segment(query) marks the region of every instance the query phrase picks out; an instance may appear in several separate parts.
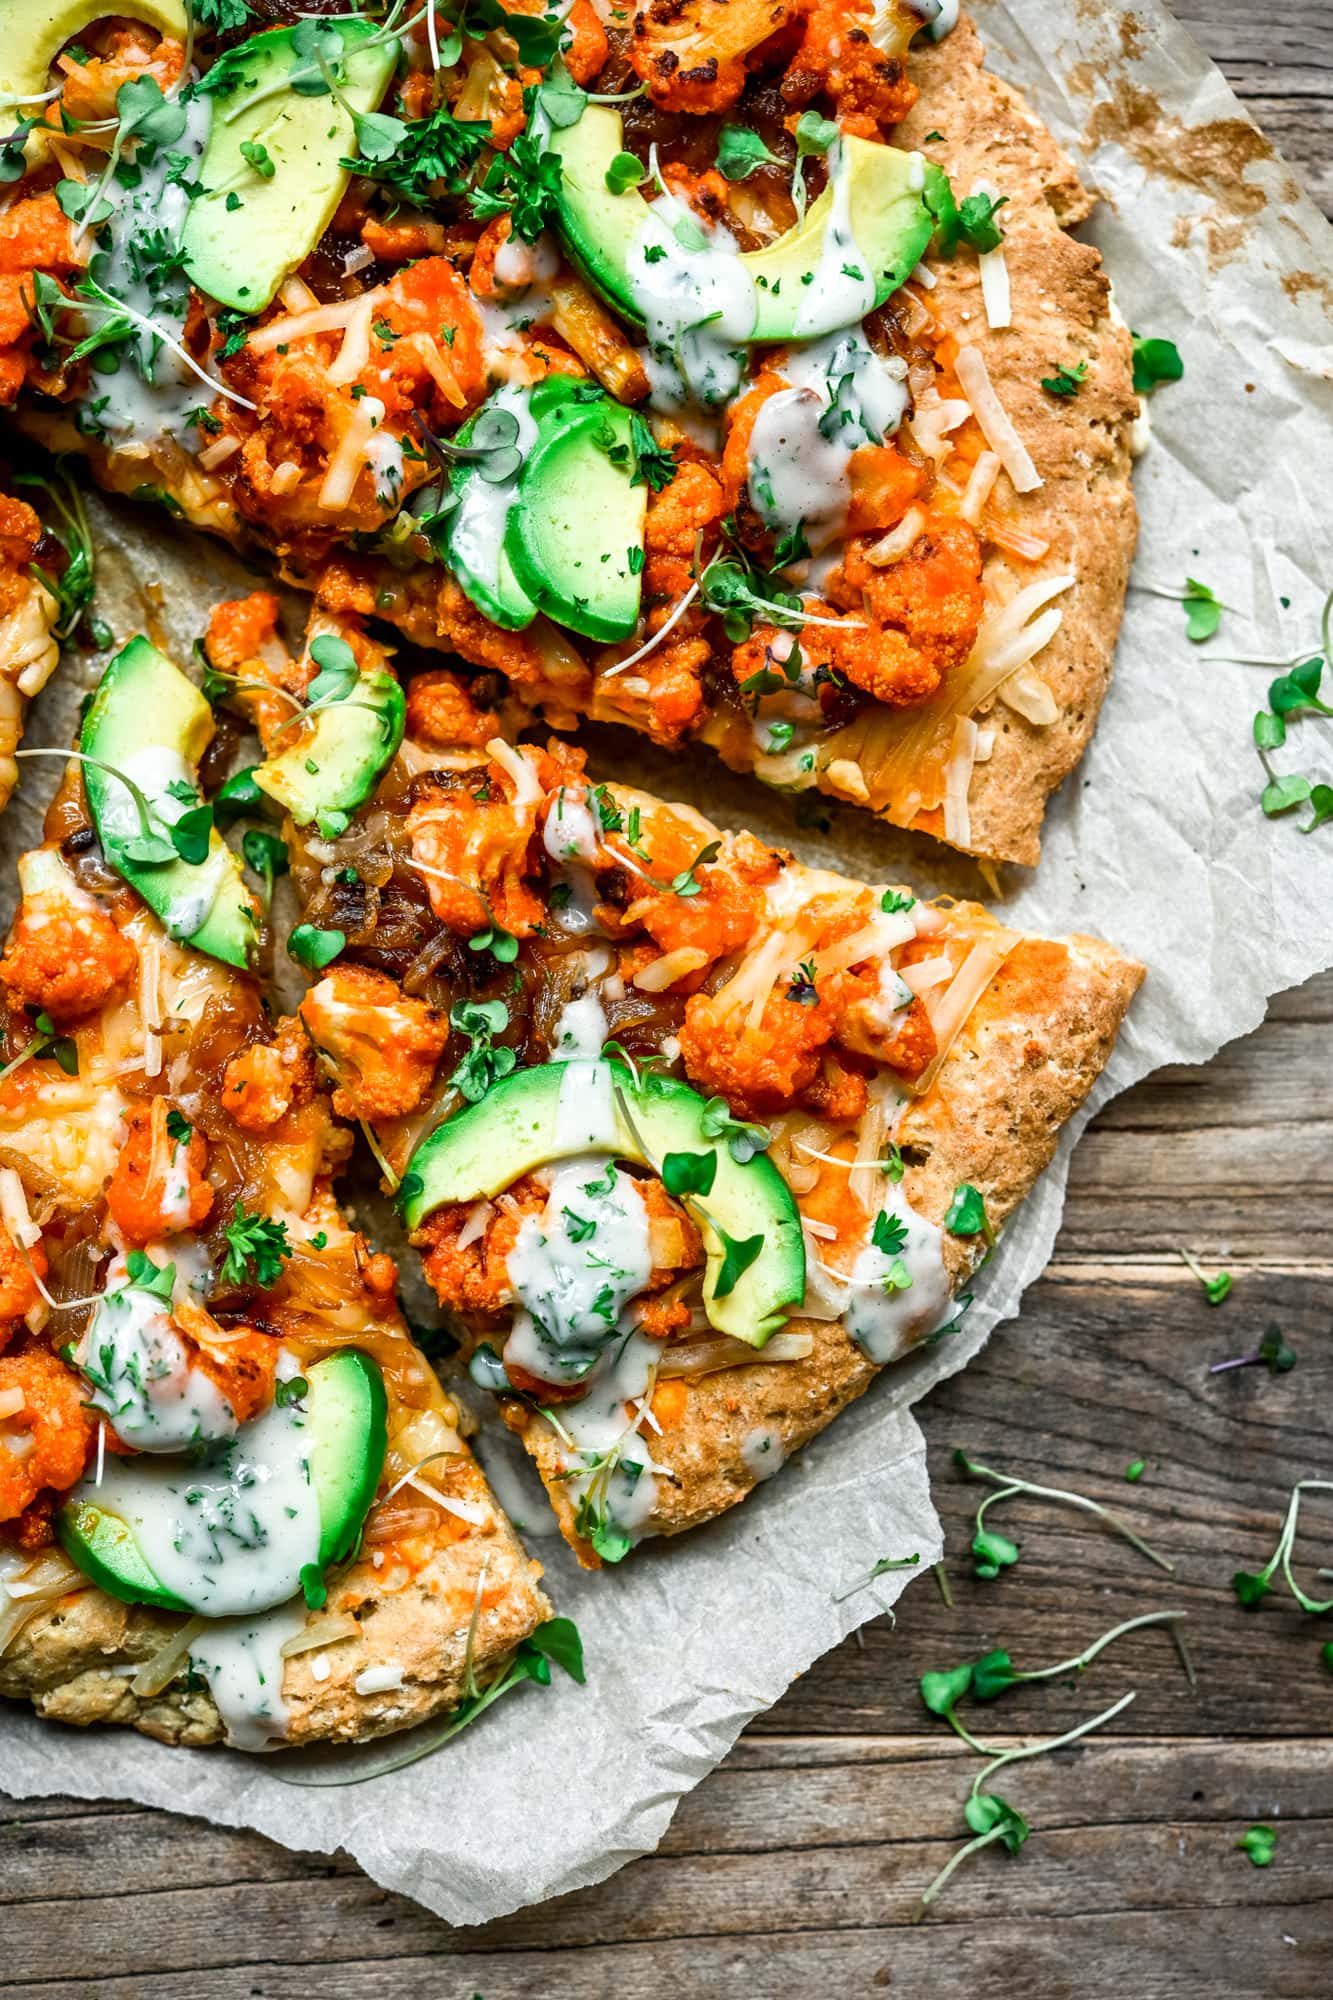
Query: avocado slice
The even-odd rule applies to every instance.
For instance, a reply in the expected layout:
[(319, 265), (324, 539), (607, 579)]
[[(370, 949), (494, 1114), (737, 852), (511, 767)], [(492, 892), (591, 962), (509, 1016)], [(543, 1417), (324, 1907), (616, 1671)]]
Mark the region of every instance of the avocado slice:
[(348, 815), (364, 802), (398, 751), (405, 727), (405, 698), (396, 678), (382, 667), (362, 675), (345, 698), (315, 710), (312, 718), (283, 733), (286, 747), (254, 770), (254, 784), (289, 812), (296, 825), (305, 826), (335, 813)]
[[(449, 478), (455, 505), (444, 528), (443, 558), (468, 597), (494, 623), (507, 630), (523, 629), (536, 618), (538, 606), (516, 577), (505, 546), (506, 530), (524, 472), (522, 466), (509, 480), (498, 483), (485, 479), (476, 461), (457, 461)], [(515, 445), (526, 461), (538, 439), (540, 423), (568, 405), (588, 405), (592, 385), (582, 378), (554, 374), (531, 386), (508, 385), (496, 391), (460, 428), (453, 441), (457, 447), (468, 448), (487, 412), (499, 409), (509, 412), (519, 424)]]
[[(349, 111), (331, 95), (306, 95), (290, 87), (291, 73), (319, 75), (309, 58), (296, 54), (291, 27), (262, 32), (221, 57), (226, 76), (212, 91), (212, 125), (198, 175), (204, 189), (190, 204), (182, 237), (185, 268), (192, 281), (215, 301), (252, 315), (260, 312), (320, 241), (333, 218), (350, 176), (341, 159), (356, 154), (356, 136)], [(380, 33), (380, 23), (342, 15), (335, 23), (343, 44), (341, 90), (358, 113), (370, 113), (379, 102), (395, 69), (399, 46), (393, 39), (362, 47)]]
[[(443, 558), (464, 592), (489, 620), (503, 629), (520, 630), (533, 623), (538, 607), (517, 580), (505, 550), (506, 525), (517, 494), (520, 472), (501, 484), (484, 478), (477, 461), (460, 461), (451, 471), (450, 486), (455, 503), (445, 528)], [(534, 392), (518, 385), (499, 389), (459, 430), (454, 441), (458, 447), (469, 447), (483, 412), (497, 408), (509, 411), (519, 424), (516, 446), (526, 459), (537, 437), (537, 427), (532, 405)]]
[[(21, 5), (7, 9), (0, 49), (0, 95), (11, 101), (27, 99), (34, 114), (40, 107), (31, 102), (50, 87), (50, 70), (62, 47), (92, 24), (112, 14), (142, 22), (183, 44), (188, 40), (187, 16), (181, 0), (116, 0), (114, 7), (109, 0), (23, 0)], [(20, 100), (15, 107), (15, 116), (24, 113), (25, 104)]]
[(142, 832), (133, 796), (113, 772), (123, 772), (147, 798), (158, 834), (175, 825), (192, 808), (189, 800), (172, 797), (168, 786), (195, 787), (199, 760), (214, 732), (212, 712), (198, 689), (142, 635), (130, 641), (106, 668), (82, 726), (79, 749), (113, 771), (84, 763), (84, 783), (92, 816), (108, 863), (144, 898), (173, 936), (222, 961), (245, 969), (256, 938), (256, 906), (242, 879), (240, 863), (213, 827), (204, 860), (194, 863), (178, 858), (152, 863), (133, 859), (126, 849)]
[[(344, 1349), (314, 1364), (306, 1373), (307, 1392), (296, 1404), (274, 1405), (236, 1437), (191, 1458), (108, 1458), (99, 1483), (78, 1486), (56, 1516), (57, 1535), (70, 1560), (100, 1588), (122, 1601), (212, 1617), (267, 1609), (296, 1595), (312, 1562), (322, 1569), (351, 1553), (377, 1488), (386, 1450), (386, 1399), (382, 1376), (375, 1361), (357, 1349)], [(228, 1479), (237, 1498), (234, 1517), (223, 1513), (208, 1555), (199, 1560), (190, 1531), (202, 1532), (206, 1506)], [(294, 1466), (298, 1487), (313, 1495), (314, 1509), (293, 1519), (282, 1474)], [(241, 1524), (237, 1535), (227, 1527), (228, 1517)]]
[[(744, 253), (734, 260), (754, 283), (755, 315), (747, 340), (766, 342), (815, 339), (864, 317), (907, 280), (929, 244), (935, 221), (923, 198), (927, 165), (919, 155), (843, 133), (840, 163), (802, 221), (763, 251)], [(615, 108), (589, 103), (576, 123), (553, 131), (549, 145), (561, 155), (563, 176), (558, 219), (568, 247), (596, 291), (626, 319), (643, 326), (644, 315), (635, 299), (633, 270), (651, 207), (635, 189), (616, 195), (607, 186), (606, 171), (622, 146), (622, 120)]]
[(588, 405), (559, 404), (538, 421), (536, 443), (524, 468), (505, 532), (504, 553), (522, 590), (554, 621), (596, 642), (611, 643), (631, 636), (639, 618), (647, 485), (641, 478), (636, 484), (630, 412), (606, 398)]
[[(790, 1188), (764, 1153), (738, 1163), (724, 1142), (704, 1137), (705, 1100), (682, 1082), (645, 1073), (636, 1078), (618, 1063), (575, 1060), (512, 1071), (480, 1100), (441, 1124), (415, 1151), (399, 1197), (405, 1221), (412, 1230), (440, 1205), (493, 1197), (535, 1168), (588, 1151), (601, 1151), (660, 1172), (667, 1154), (712, 1154), (715, 1164), (708, 1194), (681, 1197), (703, 1234), (707, 1258), (703, 1300), (709, 1320), (718, 1330), (761, 1348), (805, 1295), (805, 1252), (801, 1220)], [(722, 1233), (737, 1242), (763, 1235), (763, 1250), (721, 1298), (715, 1295), (727, 1252)]]

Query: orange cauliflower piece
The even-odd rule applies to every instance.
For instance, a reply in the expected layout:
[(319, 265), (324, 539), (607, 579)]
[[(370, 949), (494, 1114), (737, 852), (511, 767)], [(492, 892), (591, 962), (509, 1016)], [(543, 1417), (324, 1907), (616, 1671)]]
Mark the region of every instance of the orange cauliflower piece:
[(423, 1002), (403, 996), (393, 981), (381, 973), (346, 965), (329, 973), (305, 995), (297, 1011), (318, 1050), (330, 1060), (337, 1078), (332, 1104), (339, 1116), (371, 1122), (401, 1116), (415, 1109), (425, 1096), (451, 1031), (446, 1017)]
[(700, 993), (689, 998), (679, 1035), (682, 1059), (691, 1082), (705, 1095), (722, 1094), (739, 1116), (756, 1118), (787, 1108), (815, 1081), (822, 1052), (835, 1033), (836, 1021), (830, 993), (820, 990), (813, 1005), (800, 1004), (790, 983), (782, 982), (768, 998), (756, 1027), (747, 1028), (748, 1010), (744, 1004), (724, 1010), (725, 986), (718, 997)]
[(198, 1228), (211, 1212), (214, 1194), (204, 1178), (208, 1149), (203, 1135), (194, 1130), (187, 1142), (174, 1141), (167, 1132), (168, 1100), (158, 1096), (150, 1106), (135, 1106), (125, 1116), (125, 1134), (106, 1196), (110, 1217), (129, 1242), (141, 1246), (160, 1238)]
[(501, 729), (496, 712), (475, 706), (467, 679), (447, 669), (435, 669), (416, 675), (406, 686), (406, 734), (429, 748), (482, 747)]
[(482, 782), (474, 771), (460, 783), (429, 782), (411, 805), (407, 822), (413, 860), (420, 864), (432, 909), (441, 923), (460, 936), (469, 936), (493, 923), (519, 938), (530, 935), (543, 918), (543, 904), (524, 879), (529, 873), (528, 856), (534, 825), (529, 808), (518, 811), (510, 804), (498, 766), (487, 764)]
[(898, 0), (896, 49), (889, 54), (871, 38), (877, 11), (871, 0), (808, 0), (804, 35), (780, 88), (785, 104), (802, 108), (823, 92), (832, 98), (843, 130), (866, 139), (882, 138), (884, 128), (900, 123), (917, 101), (920, 91), (906, 76), (905, 47), (922, 20)]
[(0, 1521), (12, 1521), (24, 1512), (45, 1487), (64, 1492), (82, 1476), (93, 1435), (93, 1423), (83, 1406), (84, 1389), (78, 1376), (45, 1348), (33, 1347), (18, 1355), (0, 1356), (0, 1397), (14, 1390), (23, 1395), (23, 1406), (15, 1413), (0, 1419)]
[(228, 1330), (226, 1339), (213, 1348), (202, 1336), (190, 1337), (194, 1364), (214, 1383), (242, 1424), (261, 1414), (272, 1401), (280, 1342), (276, 1338), (249, 1327)]
[(49, 890), (25, 897), (0, 966), (0, 979), (14, 997), (32, 1009), (47, 1012), (55, 1022), (71, 1022), (98, 1010), (134, 974), (137, 964), (135, 948), (104, 912), (89, 899), (79, 897), (72, 884), (70, 898)]
[(850, 623), (840, 631), (808, 627), (801, 637), (815, 641), (805, 650), (809, 664), (824, 659), (856, 685), (885, 703), (904, 704), (928, 699), (971, 651), (984, 609), (981, 581), (981, 546), (974, 529), (964, 521), (933, 517), (907, 556), (881, 569), (868, 562), (864, 544), (854, 539), (846, 545), (843, 564), (830, 581), (828, 593), (833, 602), (857, 616), (869, 613), (870, 625), (859, 631)]
[(14, 1323), (22, 1320), (40, 1298), (36, 1277), (45, 1278), (48, 1267), (42, 1244), (38, 1240), (27, 1250), (26, 1258), (4, 1229), (0, 1229), (0, 1349), (6, 1344)]

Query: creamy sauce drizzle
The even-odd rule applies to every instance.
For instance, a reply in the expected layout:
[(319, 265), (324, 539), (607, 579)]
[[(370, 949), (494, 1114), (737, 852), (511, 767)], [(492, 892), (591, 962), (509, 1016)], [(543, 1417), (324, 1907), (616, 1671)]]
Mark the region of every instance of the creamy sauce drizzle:
[[(145, 165), (141, 148), (132, 163), (140, 174), (137, 185), (126, 188), (113, 176), (105, 194), (114, 211), (93, 241), (100, 248), (92, 263), (92, 274), (105, 291), (180, 340), (189, 307), (189, 284), (182, 270), (161, 277), (179, 243), (190, 199), (180, 180), (194, 180), (209, 136), (213, 100), (205, 95), (184, 103), (185, 131), (171, 144), (159, 146)], [(117, 445), (157, 443), (165, 432), (195, 450), (199, 443), (197, 430), (183, 423), (187, 413), (211, 402), (210, 392), (192, 371), (150, 331), (141, 330), (128, 342), (92, 355), (90, 389), (80, 405), (86, 423)], [(190, 162), (175, 179), (167, 179), (181, 154)], [(90, 332), (111, 316), (100, 312), (87, 317)], [(160, 246), (165, 256), (149, 256), (147, 246)]]
[(544, 1380), (564, 1382), (583, 1379), (616, 1333), (624, 1307), (645, 1288), (652, 1268), (646, 1212), (632, 1180), (607, 1154), (586, 1154), (564, 1162), (552, 1173), (547, 1206), (541, 1217), (525, 1217), (508, 1260), (509, 1281), (519, 1305), (504, 1356)]
[[(86, 1483), (75, 1490), (75, 1500), (90, 1500), (129, 1524), (144, 1558), (162, 1585), (199, 1614), (213, 1618), (252, 1614), (286, 1602), (299, 1586), (301, 1570), (319, 1561), (320, 1513), (310, 1474), (311, 1433), (300, 1401), (283, 1407), (275, 1401), (265, 1413), (230, 1437), (202, 1448), (195, 1462), (146, 1458), (108, 1462), (100, 1488)], [(299, 1372), (292, 1357), (282, 1353), (277, 1367), (280, 1380)]]
[(783, 535), (803, 526), (810, 550), (818, 553), (840, 534), (850, 499), (849, 467), (853, 453), (896, 432), (910, 402), (904, 362), (879, 357), (857, 325), (790, 353), (781, 371), (791, 386), (769, 398), (758, 412), (750, 439), (748, 489), (752, 503), (771, 530)]
[(843, 1321), (849, 1336), (875, 1365), (886, 1365), (944, 1322), (951, 1303), (950, 1283), (943, 1262), (943, 1232), (912, 1210), (899, 1188), (895, 1188), (882, 1211), (906, 1228), (906, 1239), (900, 1251), (890, 1254), (876, 1247), (868, 1235), (841, 1290)]
[[(512, 479), (498, 484), (485, 480), (478, 469), (467, 482), (459, 505), (451, 520), (450, 546), (459, 564), (483, 584), (498, 590), (501, 554), (508, 513), (517, 493), (521, 466)], [(537, 426), (529, 411), (526, 392), (519, 386), (504, 386), (494, 393), (492, 405), (510, 412), (518, 423), (517, 447), (525, 460), (537, 436)]]
[(761, 1482), (773, 1476), (784, 1464), (785, 1454), (781, 1432), (773, 1425), (763, 1425), (751, 1429), (741, 1438), (740, 1453), (743, 1464), (755, 1480)]
[(298, 1598), (255, 1617), (239, 1617), (212, 1621), (191, 1647), (190, 1664), (205, 1680), (226, 1729), (226, 1742), (231, 1748), (254, 1753), (279, 1746), (286, 1737), (290, 1717), (282, 1695), (284, 1664), (280, 1648), (301, 1631), (307, 1615), (304, 1601)]
[(681, 198), (665, 192), (648, 205), (640, 234), (628, 250), (626, 269), (631, 296), (645, 322), (648, 344), (644, 358), (654, 409), (678, 414), (690, 400), (714, 408), (738, 394), (747, 364), (746, 342), (756, 324), (757, 306), (754, 282), (739, 258), (738, 245), (723, 224), (709, 230)]
[(124, 1261), (118, 1258), (108, 1270), (106, 1291), (73, 1357), (91, 1385), (87, 1403), (107, 1417), (122, 1442), (143, 1453), (178, 1453), (192, 1445), (234, 1438), (239, 1426), (233, 1408), (206, 1373), (195, 1366), (160, 1297), (126, 1283)]

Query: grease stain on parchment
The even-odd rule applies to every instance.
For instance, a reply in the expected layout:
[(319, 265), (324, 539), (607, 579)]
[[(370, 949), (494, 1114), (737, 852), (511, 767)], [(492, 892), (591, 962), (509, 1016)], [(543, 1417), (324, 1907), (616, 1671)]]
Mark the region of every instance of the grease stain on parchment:
[[(1189, 127), (1166, 111), (1157, 96), (1126, 77), (1109, 74), (1109, 65), (1086, 62), (1072, 66), (1067, 81), (1072, 93), (1093, 101), (1081, 137), (1088, 150), (1111, 144), (1129, 153), (1150, 176), (1207, 197), (1207, 207), (1176, 218), (1172, 243), (1183, 248), (1196, 229), (1204, 233), (1209, 259), (1214, 268), (1241, 253), (1253, 224), (1270, 205), (1271, 189), (1245, 176), (1255, 164), (1282, 166), (1267, 138), (1249, 121), (1236, 115)], [(1134, 33), (1125, 34), (1127, 22), (1121, 22), (1122, 44), (1127, 60), (1137, 52)], [(1285, 172), (1279, 198), (1295, 200), (1299, 190)]]

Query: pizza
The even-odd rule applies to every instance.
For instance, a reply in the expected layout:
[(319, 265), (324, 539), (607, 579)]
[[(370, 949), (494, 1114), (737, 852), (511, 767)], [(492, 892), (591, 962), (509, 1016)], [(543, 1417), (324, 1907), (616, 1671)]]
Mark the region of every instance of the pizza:
[[(907, 886), (850, 880), (623, 783), (590, 781), (581, 750), (552, 735), (543, 746), (506, 740), (498, 713), (477, 708), (477, 681), (443, 668), (416, 673), (400, 694), (385, 649), (350, 619), (336, 632), (317, 610), (302, 653), (288, 653), (269, 592), (217, 606), (204, 645), (211, 673), (256, 724), (268, 754), (248, 775), (255, 795), (283, 806), (285, 847), (301, 910), (291, 944), (313, 981), (295, 1013), (334, 1088), (333, 1108), (364, 1131), (476, 1382), (493, 1392), (538, 1467), (567, 1538), (586, 1565), (621, 1559), (640, 1538), (696, 1527), (742, 1498), (859, 1396), (885, 1364), (957, 1332), (973, 1278), (1102, 1068), (1143, 968), (1096, 938), (1043, 939), (1004, 925), (974, 903), (920, 901)], [(394, 685), (397, 750), (389, 750), (384, 682)]]
[(522, 0), (303, 14), (283, 0), (200, 10), (188, 26), (182, 0), (135, 0), (110, 20), (86, 0), (8, 1), (0, 85), (26, 108), (2, 153), (11, 192), (0, 220), (0, 395), (45, 444), (86, 453), (96, 478), (260, 552), (331, 614), (376, 618), (505, 685), (530, 719), (566, 731), (588, 716), (638, 729), (672, 750), (699, 742), (785, 792), (817, 788), (990, 860), (1036, 861), (1046, 801), (1084, 751), (1107, 681), (1134, 541), (1130, 343), (1095, 250), (1068, 233), (1092, 206), (1069, 161), (1016, 93), (985, 69), (976, 32), (952, 0), (659, 0), (623, 9)]
[(258, 1748), (368, 1739), (439, 1715), (458, 1719), (543, 1663), (550, 1610), (538, 1578), (467, 1445), (461, 1411), (412, 1339), (396, 1302), (396, 1267), (345, 1222), (332, 1188), (351, 1146), (299, 1023), (274, 1025), (248, 961), (265, 950), (265, 913), (198, 794), (198, 764), (214, 728), (207, 703), (181, 672), (140, 636), (107, 667), (46, 820), (44, 842), (19, 862), (22, 901), (0, 963), (3, 1016), (0, 1123), (0, 1691), (63, 1723), (128, 1723), (165, 1742)]

